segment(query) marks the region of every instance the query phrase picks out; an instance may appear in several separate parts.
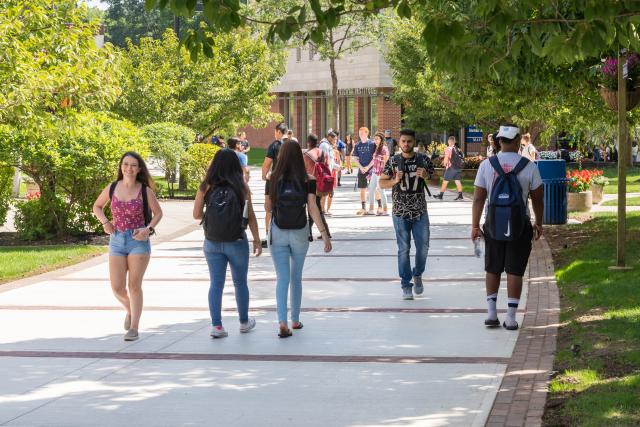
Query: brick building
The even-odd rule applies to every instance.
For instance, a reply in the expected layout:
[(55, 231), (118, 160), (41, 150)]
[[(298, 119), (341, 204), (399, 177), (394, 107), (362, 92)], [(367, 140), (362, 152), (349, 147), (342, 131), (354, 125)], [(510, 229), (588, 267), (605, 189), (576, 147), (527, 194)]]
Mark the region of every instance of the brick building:
[[(328, 61), (319, 61), (319, 56), (312, 47), (292, 49), (289, 53), (286, 72), (279, 85), (274, 88), (273, 93), (276, 97), (270, 109), (282, 115), (285, 123), (304, 145), (307, 133), (325, 134), (330, 125), (333, 108), (338, 108), (338, 126), (342, 139), (347, 132), (356, 135), (359, 128), (364, 125), (372, 131), (390, 129), (396, 139), (401, 125), (401, 107), (391, 100), (392, 87), (389, 67), (376, 47), (367, 47), (343, 59), (336, 61), (339, 96), (338, 105), (334, 107), (331, 95), (331, 81)], [(266, 147), (273, 139), (273, 131), (276, 121), (259, 130), (249, 127), (244, 129), (251, 144), (256, 147)]]

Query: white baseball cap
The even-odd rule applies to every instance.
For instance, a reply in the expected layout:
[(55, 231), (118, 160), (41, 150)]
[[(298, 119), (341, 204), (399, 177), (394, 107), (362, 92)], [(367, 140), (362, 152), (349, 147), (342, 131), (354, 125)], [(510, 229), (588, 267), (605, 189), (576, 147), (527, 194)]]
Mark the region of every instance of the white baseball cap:
[(504, 126), (500, 126), (499, 130), (495, 138), (499, 138), (514, 139), (519, 133), (520, 132), (518, 127), (511, 125), (502, 125)]

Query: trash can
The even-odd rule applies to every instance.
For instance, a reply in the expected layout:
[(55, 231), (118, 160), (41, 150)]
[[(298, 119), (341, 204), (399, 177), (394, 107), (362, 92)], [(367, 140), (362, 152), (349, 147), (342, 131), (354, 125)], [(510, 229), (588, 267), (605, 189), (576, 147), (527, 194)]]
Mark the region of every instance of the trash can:
[(543, 224), (567, 224), (567, 193), (566, 162), (565, 160), (538, 160), (537, 163), (544, 187), (544, 209)]

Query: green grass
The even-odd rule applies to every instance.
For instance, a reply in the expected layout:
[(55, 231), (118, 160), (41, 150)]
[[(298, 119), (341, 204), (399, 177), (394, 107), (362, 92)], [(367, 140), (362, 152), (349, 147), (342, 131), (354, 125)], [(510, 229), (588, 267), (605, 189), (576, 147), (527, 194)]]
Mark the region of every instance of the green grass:
[[(627, 169), (627, 185), (626, 192), (640, 192), (640, 167), (635, 166)], [(618, 172), (616, 167), (609, 168), (604, 168), (604, 175), (609, 178), (609, 185), (605, 186), (604, 190), (605, 194), (617, 194), (618, 176)]]
[[(626, 206), (640, 206), (640, 197), (635, 197), (631, 198), (627, 198), (626, 201)], [(602, 202), (602, 206), (618, 206), (618, 199), (613, 199), (615, 200), (610, 200), (603, 203)]]
[(555, 255), (556, 275), (561, 294), (561, 322), (555, 368), (560, 374), (551, 382), (550, 399), (565, 398), (564, 403), (546, 413), (547, 425), (566, 424), (585, 426), (619, 425), (624, 426), (640, 425), (640, 211), (627, 214), (627, 264), (634, 268), (629, 272), (611, 272), (607, 268), (614, 264), (616, 253), (615, 235), (616, 219), (613, 214), (595, 214), (593, 218), (580, 225), (568, 225), (563, 231), (567, 247)]
[(0, 284), (1, 282), (41, 273), (65, 266), (74, 264), (102, 253), (106, 252), (107, 248), (103, 246), (85, 245), (65, 245), (53, 246), (43, 246), (3, 247), (0, 251)]
[(251, 166), (262, 166), (266, 153), (266, 149), (262, 148), (257, 148), (251, 147), (250, 151), (247, 153), (248, 159), (248, 164)]
[[(152, 178), (156, 184), (157, 188), (156, 194), (161, 198), (168, 198), (169, 196), (167, 180), (161, 176), (156, 176)], [(178, 198), (195, 198), (196, 190), (191, 190), (181, 191), (177, 190), (178, 185), (177, 182), (174, 186), (175, 189), (174, 196)]]

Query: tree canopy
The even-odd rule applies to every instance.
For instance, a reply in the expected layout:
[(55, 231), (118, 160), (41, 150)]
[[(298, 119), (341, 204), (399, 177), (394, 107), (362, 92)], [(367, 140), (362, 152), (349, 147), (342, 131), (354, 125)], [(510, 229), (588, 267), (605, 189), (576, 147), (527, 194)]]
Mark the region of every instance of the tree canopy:
[(284, 54), (277, 49), (273, 49), (258, 35), (246, 29), (230, 34), (210, 35), (211, 47), (215, 55), (195, 63), (189, 59), (189, 53), (179, 49), (179, 42), (172, 30), (166, 30), (161, 39), (141, 38), (139, 46), (129, 42), (122, 59), (123, 78), (122, 82), (123, 94), (118, 100), (114, 108), (117, 113), (139, 125), (161, 122), (172, 122), (187, 126), (203, 134), (214, 132), (234, 132), (238, 128), (250, 123), (256, 126), (267, 123), (275, 117), (270, 111), (271, 96), (270, 91), (284, 72)]

